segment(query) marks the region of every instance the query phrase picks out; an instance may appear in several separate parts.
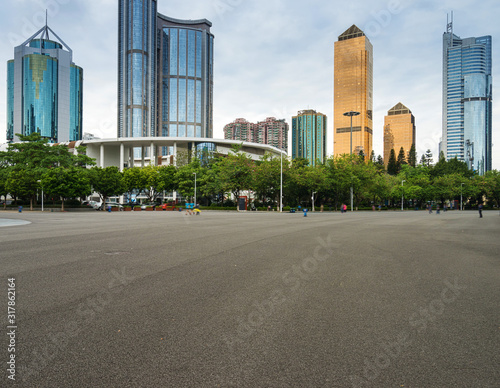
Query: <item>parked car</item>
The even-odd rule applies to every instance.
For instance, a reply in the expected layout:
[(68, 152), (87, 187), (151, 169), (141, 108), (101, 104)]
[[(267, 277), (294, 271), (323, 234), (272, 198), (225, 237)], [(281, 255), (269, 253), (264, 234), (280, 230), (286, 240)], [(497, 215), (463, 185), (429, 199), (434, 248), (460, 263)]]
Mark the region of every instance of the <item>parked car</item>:
[(150, 203), (145, 203), (141, 204), (141, 210), (146, 210), (146, 208), (151, 207), (154, 209), (155, 209), (157, 205), (158, 207), (158, 204), (154, 202), (148, 202)]
[[(121, 211), (123, 211), (123, 205), (119, 204), (121, 203), (113, 202), (106, 202), (104, 208), (105, 211), (106, 209), (107, 211), (108, 207), (116, 207)], [(97, 203), (94, 205), (94, 209), (97, 210), (103, 210), (102, 204), (101, 203)]]

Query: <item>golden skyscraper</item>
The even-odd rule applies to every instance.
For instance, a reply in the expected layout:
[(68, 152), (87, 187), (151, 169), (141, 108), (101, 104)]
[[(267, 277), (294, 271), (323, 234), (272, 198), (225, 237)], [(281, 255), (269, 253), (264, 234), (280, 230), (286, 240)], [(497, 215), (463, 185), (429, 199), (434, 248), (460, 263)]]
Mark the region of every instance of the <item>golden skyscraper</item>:
[(351, 136), (351, 117), (343, 115), (347, 112), (352, 111), (360, 112), (360, 115), (352, 117), (352, 151), (356, 155), (362, 151), (368, 160), (372, 151), (372, 139), (373, 133), (372, 129), (373, 95), (373, 47), (369, 40), (357, 26), (353, 25), (340, 36), (334, 46), (334, 155), (349, 154), (351, 150), (350, 140)]
[(388, 111), (388, 115), (384, 118), (384, 164), (387, 166), (390, 156), (391, 149), (394, 149), (396, 158), (398, 157), (401, 147), (403, 147), (407, 162), (411, 147), (415, 144), (416, 134), (415, 119), (411, 111), (401, 103), (399, 103)]

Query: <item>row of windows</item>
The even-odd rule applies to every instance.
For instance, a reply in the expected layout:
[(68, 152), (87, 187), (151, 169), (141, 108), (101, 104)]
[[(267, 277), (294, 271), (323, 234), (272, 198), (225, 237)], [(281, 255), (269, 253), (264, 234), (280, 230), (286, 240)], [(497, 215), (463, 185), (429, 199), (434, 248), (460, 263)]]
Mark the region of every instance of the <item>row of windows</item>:
[(180, 76), (185, 76), (202, 78), (202, 32), (189, 29), (173, 28), (164, 28), (163, 31), (163, 75)]

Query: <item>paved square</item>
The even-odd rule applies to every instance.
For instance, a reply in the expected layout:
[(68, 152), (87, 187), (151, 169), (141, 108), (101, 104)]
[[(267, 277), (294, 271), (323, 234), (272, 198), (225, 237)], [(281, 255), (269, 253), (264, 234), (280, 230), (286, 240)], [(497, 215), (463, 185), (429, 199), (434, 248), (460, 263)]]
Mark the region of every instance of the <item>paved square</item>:
[[(270, 212), (245, 213), (205, 212), (196, 217), (177, 212), (94, 212), (78, 213), (0, 212), (0, 218), (32, 222), (28, 224), (0, 228), (0, 277), (5, 295), (1, 295), (2, 326), (6, 327), (7, 277), (15, 277), (17, 294), (17, 386), (36, 387), (359, 387), (497, 387), (500, 380), (500, 238), (500, 217), (498, 212), (486, 212), (482, 220), (476, 212), (429, 214), (425, 212), (375, 212), (294, 214)], [(7, 350), (7, 337), (1, 342)]]

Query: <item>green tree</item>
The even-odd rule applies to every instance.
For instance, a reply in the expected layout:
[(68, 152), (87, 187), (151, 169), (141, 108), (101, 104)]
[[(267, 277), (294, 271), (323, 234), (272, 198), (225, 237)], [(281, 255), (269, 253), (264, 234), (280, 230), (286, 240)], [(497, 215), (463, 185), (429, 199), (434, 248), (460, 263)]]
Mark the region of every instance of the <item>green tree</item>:
[(404, 148), (402, 147), (401, 146), (397, 159), (398, 173), (400, 170), (402, 165), (406, 165), (407, 163)]
[(254, 164), (250, 157), (243, 153), (231, 153), (226, 157), (221, 158), (217, 164), (217, 168), (220, 176), (224, 192), (231, 192), (237, 202), (241, 191), (252, 189)]
[(99, 194), (102, 204), (102, 209), (104, 210), (106, 201), (110, 196), (121, 195), (125, 190), (125, 184), (123, 183), (122, 174), (117, 167), (112, 166), (107, 168), (94, 167), (89, 171), (90, 182), (95, 192)]
[(430, 149), (428, 149), (425, 154), (425, 161), (428, 167), (433, 164), (433, 157), (432, 153)]
[(391, 175), (397, 175), (398, 173), (398, 165), (394, 149), (391, 149), (390, 154), (390, 155), (387, 167), (387, 173)]
[(412, 144), (408, 156), (408, 164), (413, 167), (415, 167), (417, 163), (417, 156), (416, 151), (415, 144)]
[(60, 197), (62, 201), (61, 210), (64, 211), (64, 204), (66, 199), (73, 198), (84, 197), (91, 194), (91, 186), (88, 171), (75, 167), (66, 168), (62, 167), (55, 167), (57, 168), (48, 169), (46, 173), (42, 176), (41, 185), (44, 191), (50, 195)]

